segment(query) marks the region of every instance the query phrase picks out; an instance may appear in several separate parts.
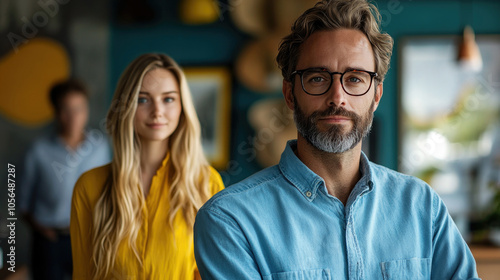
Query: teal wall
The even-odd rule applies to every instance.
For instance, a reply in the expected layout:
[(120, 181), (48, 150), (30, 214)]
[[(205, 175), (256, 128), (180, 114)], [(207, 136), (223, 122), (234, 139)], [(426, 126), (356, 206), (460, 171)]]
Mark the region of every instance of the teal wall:
[[(477, 34), (500, 34), (500, 1), (462, 1), (440, 0), (433, 1), (403, 0), (381, 0), (375, 2), (383, 17), (383, 30), (389, 33), (395, 41), (391, 67), (384, 83), (384, 93), (382, 101), (375, 115), (374, 147), (372, 160), (393, 169), (398, 169), (398, 42), (402, 37), (417, 35), (460, 35), (465, 24), (471, 24)], [(171, 3), (162, 2), (160, 18), (151, 23), (128, 25), (112, 23), (111, 32), (110, 57), (111, 80), (110, 85), (112, 91), (121, 73), (130, 62), (140, 54), (148, 52), (163, 52), (168, 54), (183, 66), (225, 66), (232, 70), (238, 53), (252, 38), (237, 29), (226, 12), (221, 15), (221, 20), (208, 25), (192, 26), (180, 23), (177, 17), (177, 2), (172, 0)], [(233, 76), (233, 88), (231, 120), (231, 161), (227, 169), (221, 173), (226, 184), (234, 183), (261, 169), (247, 150), (238, 149), (238, 145), (245, 145), (255, 133), (250, 127), (247, 120), (247, 113), (250, 106), (256, 101), (263, 98), (280, 96), (280, 93), (266, 96), (250, 91)], [(159, 5), (160, 1), (152, 1)]]

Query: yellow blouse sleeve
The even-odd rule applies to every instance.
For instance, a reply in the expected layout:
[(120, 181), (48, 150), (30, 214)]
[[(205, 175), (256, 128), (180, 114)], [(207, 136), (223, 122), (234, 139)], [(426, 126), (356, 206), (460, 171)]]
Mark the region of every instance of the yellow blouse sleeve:
[(73, 279), (90, 279), (92, 249), (91, 248), (91, 218), (92, 216), (90, 204), (85, 189), (86, 181), (83, 175), (79, 179), (76, 184), (73, 192), (71, 212), (70, 229), (73, 263)]
[[(225, 188), (221, 177), (219, 173), (214, 168), (210, 166), (210, 174), (209, 183), (211, 194), (212, 197), (214, 195), (218, 192)], [(199, 273), (194, 257), (194, 251), (192, 256), (195, 264), (194, 271), (194, 280), (201, 280), (201, 275), (200, 277)]]
[(221, 177), (219, 173), (212, 167), (210, 167), (210, 179), (209, 181), (211, 193), (212, 196), (223, 189), (224, 189), (224, 185)]

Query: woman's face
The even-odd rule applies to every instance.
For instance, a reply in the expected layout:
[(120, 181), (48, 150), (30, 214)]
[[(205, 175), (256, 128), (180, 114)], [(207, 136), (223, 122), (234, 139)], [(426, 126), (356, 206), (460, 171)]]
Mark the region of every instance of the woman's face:
[(142, 83), (139, 94), (137, 108), (134, 119), (134, 128), (142, 141), (166, 141), (172, 134), (178, 126), (180, 116), (182, 108), (181, 103), (181, 99), (178, 82), (172, 72), (161, 68), (157, 68), (148, 72), (145, 76)]

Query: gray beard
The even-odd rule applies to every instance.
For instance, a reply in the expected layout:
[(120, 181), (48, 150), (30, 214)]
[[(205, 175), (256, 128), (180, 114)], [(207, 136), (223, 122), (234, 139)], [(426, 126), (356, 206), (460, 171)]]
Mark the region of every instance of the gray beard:
[[(367, 113), (362, 117), (341, 107), (332, 107), (322, 112), (316, 111), (307, 117), (305, 115), (298, 105), (295, 99), (294, 101), (294, 118), (298, 132), (308, 143), (317, 149), (325, 152), (338, 154), (343, 153), (352, 149), (366, 136), (368, 135), (371, 129), (373, 120), (373, 110), (375, 102), (373, 101)], [(351, 118), (353, 122), (353, 126), (351, 130), (343, 134), (343, 129), (341, 125), (333, 125), (325, 132), (320, 131), (317, 126), (317, 119), (320, 117), (330, 116), (331, 115), (339, 115)]]

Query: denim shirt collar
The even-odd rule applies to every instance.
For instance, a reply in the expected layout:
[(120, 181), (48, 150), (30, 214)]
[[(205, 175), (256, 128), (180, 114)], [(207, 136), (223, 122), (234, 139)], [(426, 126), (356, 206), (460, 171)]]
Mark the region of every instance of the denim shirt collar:
[[(308, 168), (296, 155), (294, 152), (297, 146), (297, 139), (288, 141), (285, 149), (281, 156), (281, 157), (278, 167), (287, 180), (291, 182), (302, 194), (307, 201), (313, 201), (317, 195), (320, 187), (325, 186), (324, 181), (321, 177)], [(373, 176), (369, 161), (365, 154), (362, 151), (360, 159), (360, 170), (362, 174), (361, 179), (357, 182), (350, 195), (346, 207), (353, 203), (357, 197), (369, 192), (373, 189)]]
[(74, 150), (65, 143), (63, 139), (57, 132), (58, 131), (54, 131), (51, 135), (50, 138), (53, 143), (55, 143), (66, 150), (68, 152), (75, 153), (78, 151), (87, 144), (88, 141), (89, 143), (89, 136), (87, 132), (88, 131), (84, 131), (84, 138)]

